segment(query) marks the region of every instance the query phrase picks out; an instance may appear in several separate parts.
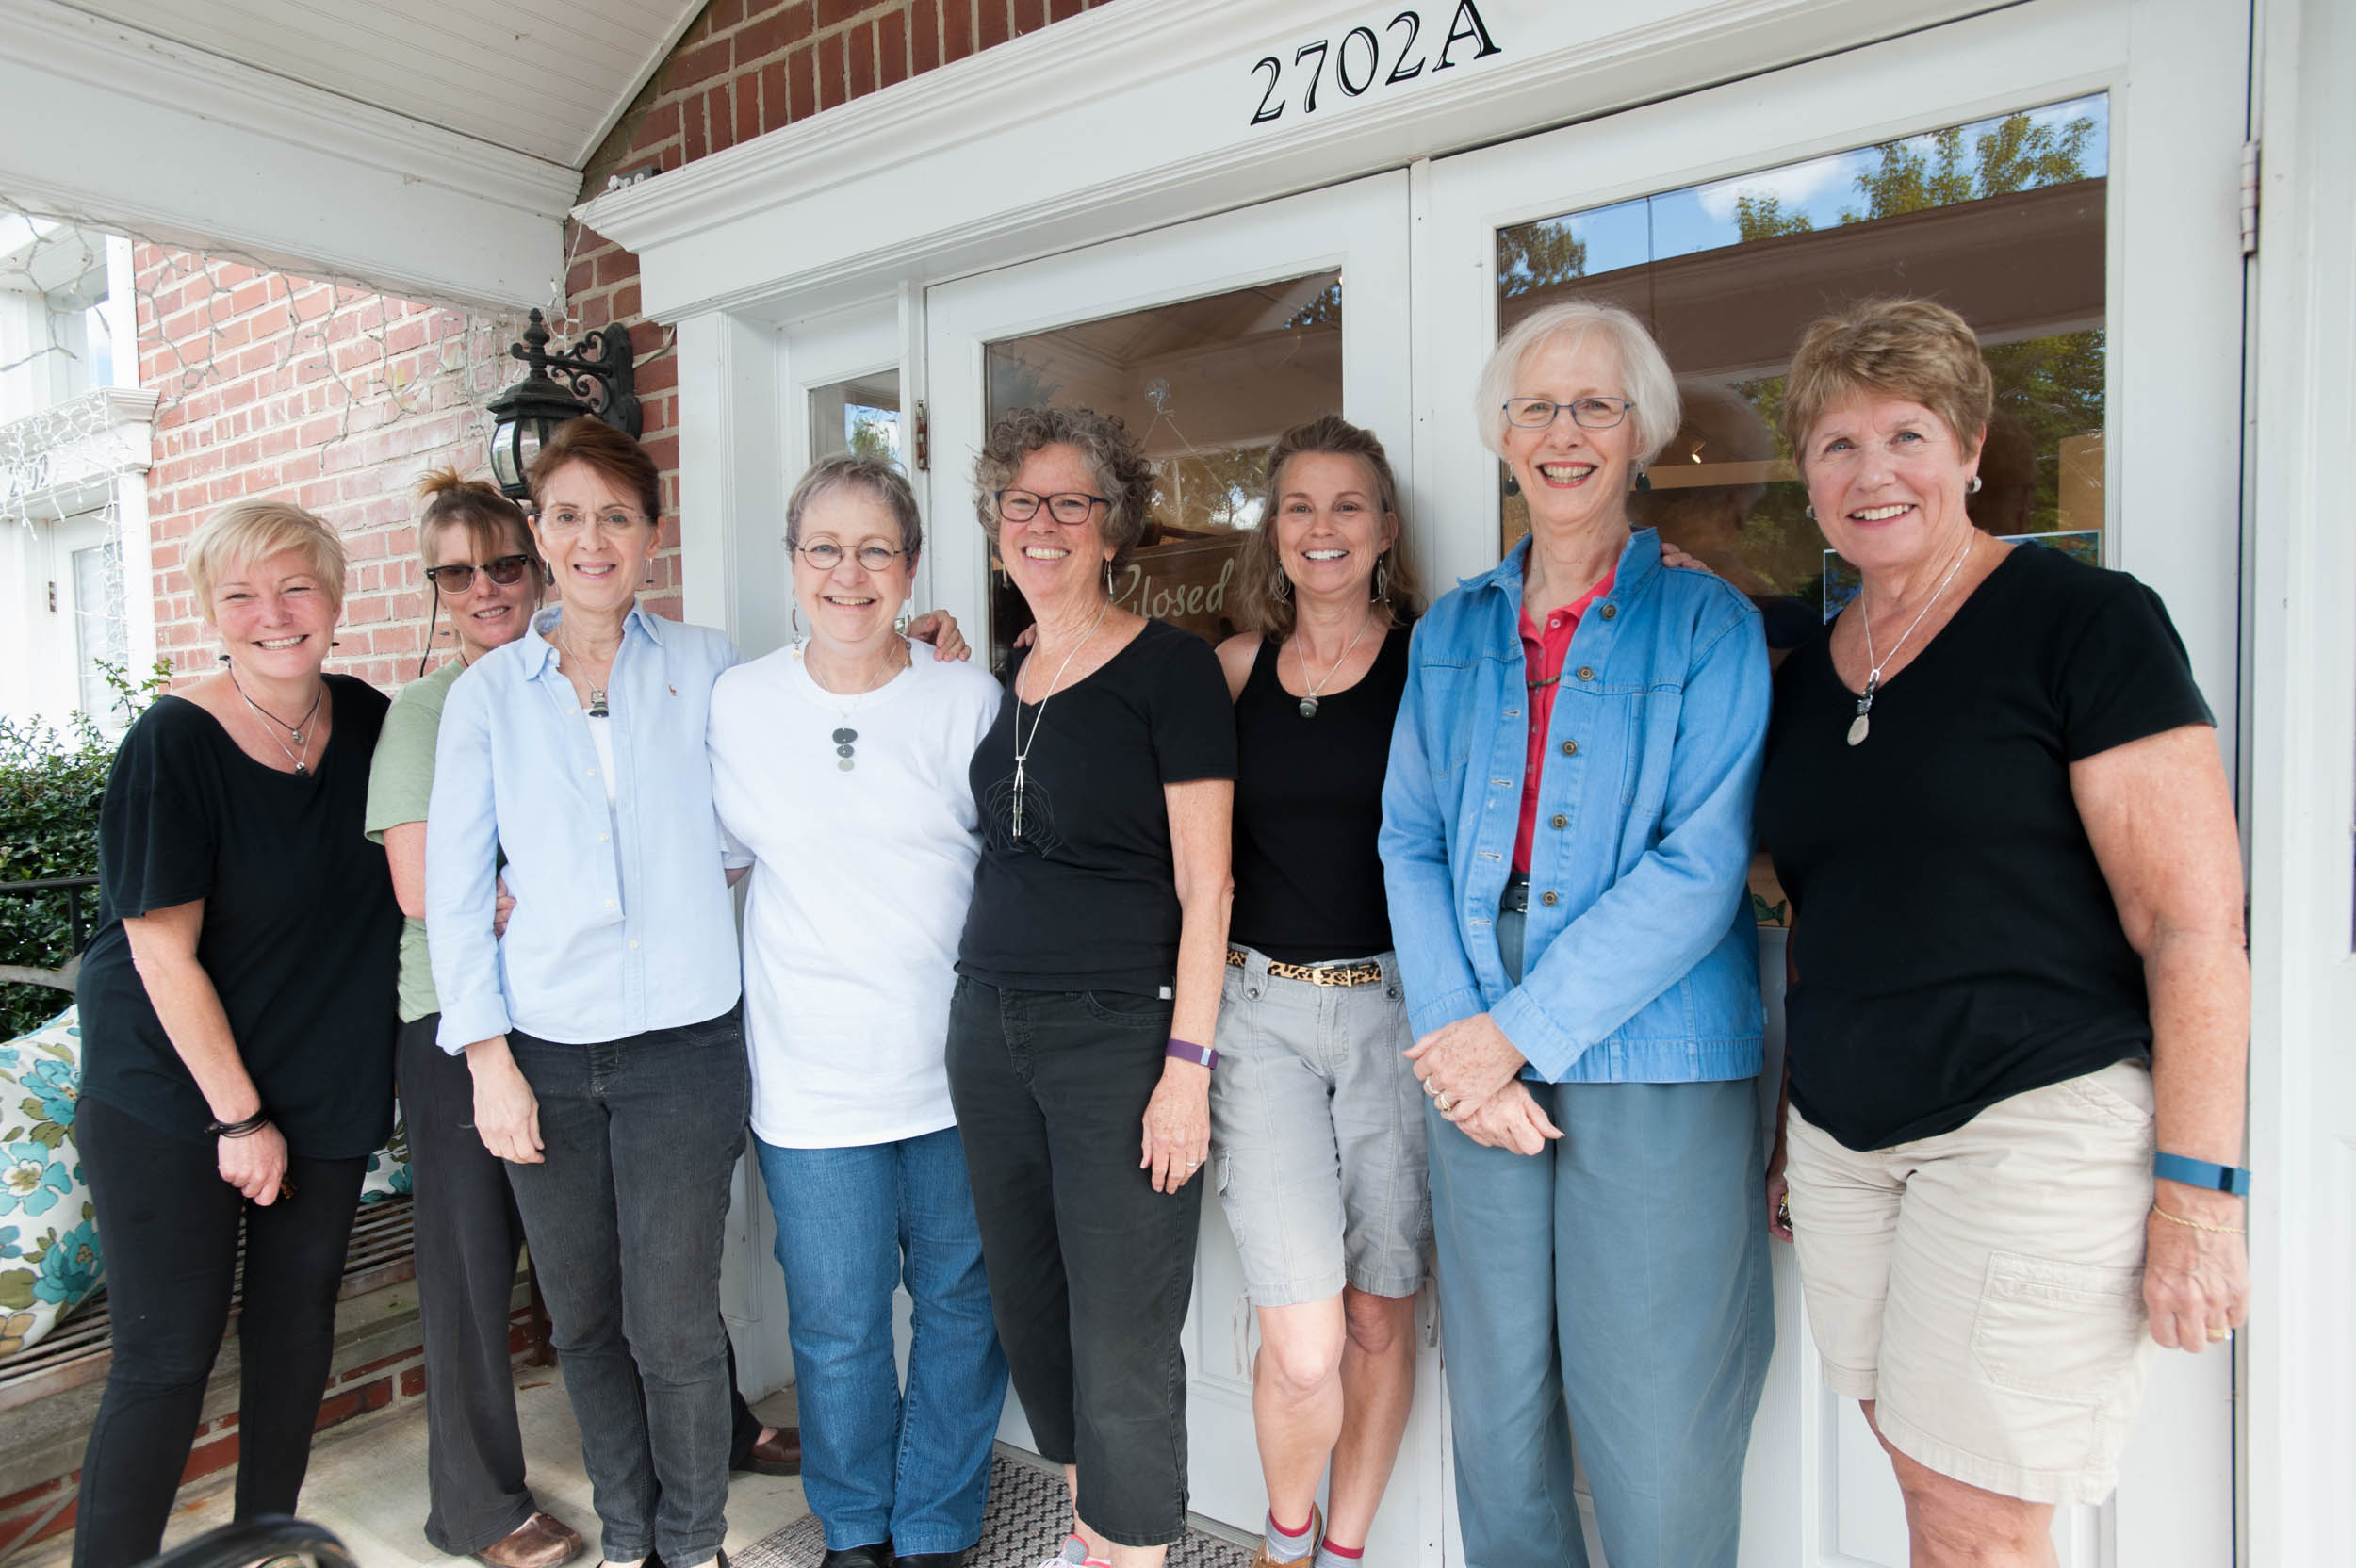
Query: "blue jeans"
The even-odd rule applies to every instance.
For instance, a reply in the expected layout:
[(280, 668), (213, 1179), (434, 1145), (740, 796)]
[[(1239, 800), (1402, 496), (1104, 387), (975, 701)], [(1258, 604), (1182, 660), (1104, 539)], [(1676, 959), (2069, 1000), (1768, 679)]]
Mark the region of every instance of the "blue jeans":
[[(992, 1442), (1008, 1378), (994, 1325), (964, 1152), (955, 1127), (896, 1142), (849, 1148), (783, 1148), (754, 1140), (777, 1224), (777, 1253), (785, 1274), (803, 1444), (803, 1487), (831, 1550), (891, 1540), (899, 1554), (957, 1552), (975, 1544), (980, 1533)], [(906, 1397), (894, 1365), (893, 1291), (904, 1280), (914, 1305)]]
[(750, 1081), (739, 1020), (734, 1010), (706, 1022), (581, 1046), (510, 1032), (509, 1047), (536, 1097), (545, 1162), (507, 1167), (548, 1314), (602, 1528), (602, 1556), (611, 1560), (635, 1560), (654, 1549), (671, 1568), (695, 1568), (714, 1558), (723, 1541), (731, 1440), (727, 1343), (718, 1307), (721, 1257), (732, 1168), (744, 1146)]
[[(1565, 1135), (1534, 1157), (1478, 1145), (1426, 1103), (1438, 1265), (1459, 1505), (1467, 1568), (1585, 1568), (1587, 1558), (1572, 1477), (1575, 1432), (1611, 1568), (1734, 1568), (1744, 1459), (1775, 1334), (1767, 1238), (1757, 1209), (1762, 1163), (1752, 1078), (1719, 1082), (1524, 1084)], [(1521, 919), (1500, 917), (1497, 939), (1510, 973), (1519, 968)]]

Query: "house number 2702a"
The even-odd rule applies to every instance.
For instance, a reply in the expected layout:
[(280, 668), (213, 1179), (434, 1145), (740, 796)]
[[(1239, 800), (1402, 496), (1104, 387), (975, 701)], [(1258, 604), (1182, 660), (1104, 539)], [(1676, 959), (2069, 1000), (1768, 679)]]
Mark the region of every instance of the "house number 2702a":
[(1303, 115), (1316, 113), (1327, 90), (1354, 100), (1379, 86), (1393, 87), (1456, 65), (1502, 53), (1473, 0), (1458, 0), (1446, 32), (1436, 47), (1423, 39), (1425, 18), (1415, 8), (1402, 9), (1380, 28), (1362, 24), (1335, 39), (1318, 39), (1298, 48), (1289, 65), (1274, 55), (1262, 57), (1251, 69), (1262, 82), (1262, 96), (1249, 123), (1255, 126), (1276, 122), (1296, 100)]

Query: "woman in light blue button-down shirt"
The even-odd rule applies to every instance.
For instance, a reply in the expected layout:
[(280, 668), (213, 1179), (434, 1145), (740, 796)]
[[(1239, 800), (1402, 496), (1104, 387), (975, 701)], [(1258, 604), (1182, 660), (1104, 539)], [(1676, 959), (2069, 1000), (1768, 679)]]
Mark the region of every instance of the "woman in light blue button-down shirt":
[[(715, 1558), (722, 1539), (730, 1441), (728, 1381), (717, 1289), (730, 1171), (744, 1147), (749, 1079), (738, 1019), (740, 978), (728, 866), (704, 743), (710, 693), (735, 655), (721, 632), (657, 618), (636, 604), (636, 589), (658, 545), (659, 473), (634, 440), (587, 417), (560, 428), (532, 468), (535, 535), (564, 603), (536, 615), (525, 635), (478, 660), (450, 689), (439, 731), (427, 847), (427, 920), (443, 1050), (466, 1055), (483, 1141), (507, 1167), (548, 1308), (611, 1565), (634, 1565), (655, 1550), (671, 1568), (696, 1568)], [(490, 935), (499, 855), (516, 904), (502, 941)]]

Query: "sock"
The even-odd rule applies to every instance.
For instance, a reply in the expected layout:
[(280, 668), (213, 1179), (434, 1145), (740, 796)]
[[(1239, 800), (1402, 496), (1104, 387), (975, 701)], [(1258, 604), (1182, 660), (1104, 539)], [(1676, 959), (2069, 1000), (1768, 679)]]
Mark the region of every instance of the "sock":
[(1315, 1512), (1295, 1531), (1288, 1531), (1280, 1524), (1272, 1511), (1268, 1515), (1264, 1534), (1266, 1555), (1272, 1561), (1282, 1563), (1295, 1562), (1308, 1558), (1314, 1546)]
[(1364, 1547), (1352, 1548), (1339, 1547), (1329, 1541), (1320, 1544), (1313, 1568), (1360, 1568), (1364, 1556)]

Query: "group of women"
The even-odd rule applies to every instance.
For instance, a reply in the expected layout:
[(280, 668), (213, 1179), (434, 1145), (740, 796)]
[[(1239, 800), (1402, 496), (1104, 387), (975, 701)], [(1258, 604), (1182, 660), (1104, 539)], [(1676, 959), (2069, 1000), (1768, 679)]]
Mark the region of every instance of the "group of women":
[[(2200, 1350), (2246, 1315), (2238, 1168), (2247, 998), (2236, 831), (2205, 708), (2158, 598), (2129, 578), (1979, 532), (1967, 513), (1992, 395), (1971, 331), (1943, 307), (1901, 300), (1853, 306), (1813, 327), (1795, 353), (1780, 413), (1817, 521), (1863, 588), (1772, 675), (1753, 602), (1629, 523), (1628, 495), (1679, 424), (1677, 383), (1633, 317), (1579, 302), (1530, 316), (1497, 345), (1475, 410), (1530, 508), (1530, 539), (1420, 613), (1391, 468), (1372, 434), (1330, 417), (1284, 436), (1239, 569), (1248, 630), (1216, 648), (1119, 605), (1112, 577), (1147, 533), (1152, 468), (1117, 419), (1034, 408), (1000, 419), (974, 465), (975, 513), (1037, 625), (1006, 686), (897, 631), (924, 542), (913, 495), (889, 466), (828, 458), (795, 488), (786, 521), (799, 640), (755, 662), (635, 602), (660, 532), (658, 476), (635, 444), (587, 419), (559, 431), (533, 466), (531, 539), (492, 505), (420, 540), (467, 656), (464, 673), (405, 691), (432, 765), (365, 686), (320, 674), (342, 585), (334, 533), (291, 507), (248, 503), (201, 530), (187, 566), (230, 662), (143, 716), (116, 764), (101, 843), (107, 923), (87, 963), (85, 1156), (108, 1248), (119, 1350), (85, 1468), (77, 1568), (118, 1568), (154, 1550), (222, 1325), (240, 1211), (249, 1233), (245, 1319), (274, 1334), (271, 1378), (248, 1377), (240, 1513), (290, 1510), (327, 1356), (335, 1271), (360, 1166), (388, 1120), (401, 909), (401, 1075), (424, 1206), (436, 1162), (468, 1166), (472, 1214), (519, 1217), (548, 1306), (611, 1564), (696, 1568), (721, 1555), (732, 1391), (717, 1284), (729, 1176), (750, 1133), (777, 1219), (811, 1502), (832, 1568), (955, 1564), (979, 1535), (991, 1438), (1007, 1380), (1074, 1505), (1061, 1562), (1150, 1568), (1186, 1529), (1186, 1319), (1206, 1163), (1237, 1243), (1260, 1330), (1252, 1409), (1269, 1504), (1259, 1563), (1357, 1564), (1404, 1432), (1415, 1379), (1414, 1296), (1435, 1257), (1465, 1559), (1481, 1566), (1584, 1561), (1573, 1436), (1614, 1568), (1733, 1563), (1749, 1432), (1773, 1341), (1768, 1238), (1792, 1239), (1827, 1381), (1864, 1403), (1904, 1488), (1917, 1563), (2049, 1563), (2052, 1508), (2108, 1493), (2152, 1344)], [(432, 1434), (477, 1481), (435, 1495), (437, 1545), (562, 1544), (499, 1449), (435, 1409)], [(1745, 874), (1762, 840), (1792, 900), (1786, 1100), (1761, 1139), (1762, 1017)], [(502, 1315), (515, 1232), (503, 1218), (461, 1226), (483, 1259), (437, 1266)], [(905, 1382), (895, 1365), (892, 1300), (904, 1284), (915, 1310)], [(729, 887), (750, 873), (741, 947)]]

